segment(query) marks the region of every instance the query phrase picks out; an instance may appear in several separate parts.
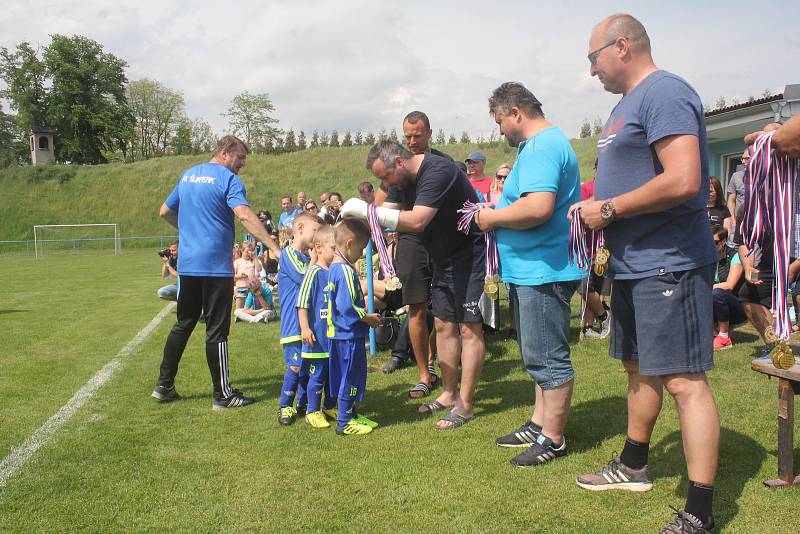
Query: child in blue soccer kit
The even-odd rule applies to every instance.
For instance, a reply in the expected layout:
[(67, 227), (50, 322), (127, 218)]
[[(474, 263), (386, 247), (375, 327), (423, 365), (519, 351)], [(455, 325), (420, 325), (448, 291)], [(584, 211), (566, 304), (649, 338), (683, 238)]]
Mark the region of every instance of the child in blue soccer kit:
[(328, 308), (327, 319), (327, 336), (330, 340), (329, 375), (331, 392), (338, 397), (337, 435), (358, 435), (370, 433), (379, 424), (357, 413), (355, 402), (363, 401), (366, 383), (367, 369), (365, 342), (370, 326), (375, 327), (379, 325), (379, 315), (366, 313), (364, 299), (353, 263), (359, 259), (370, 237), (369, 229), (364, 222), (353, 219), (344, 219), (335, 227), (336, 253), (328, 273), (328, 282), (324, 291)]
[[(278, 422), (287, 426), (294, 422), (298, 409), (302, 409), (306, 402), (306, 388), (307, 376), (302, 369), (300, 325), (296, 308), (300, 286), (305, 275), (309, 259), (304, 252), (313, 246), (313, 240), (321, 222), (317, 216), (305, 213), (297, 216), (294, 221), (292, 243), (284, 248), (279, 259), (278, 286), (281, 320), (280, 344), (283, 346), (284, 362), (287, 367), (284, 377), (279, 401)], [(297, 395), (297, 410), (292, 404)]]
[[(329, 341), (326, 336), (328, 307), (325, 301), (324, 289), (328, 282), (328, 269), (335, 256), (336, 247), (333, 227), (324, 225), (317, 231), (314, 241), (314, 249), (316, 253), (317, 261), (308, 267), (300, 289), (297, 305), (297, 309), (302, 339), (302, 350), (301, 354), (303, 367), (308, 372), (306, 423), (315, 428), (330, 428), (326, 415), (336, 420), (336, 397), (332, 396), (329, 387)], [(325, 402), (321, 409), (323, 390), (325, 394)]]

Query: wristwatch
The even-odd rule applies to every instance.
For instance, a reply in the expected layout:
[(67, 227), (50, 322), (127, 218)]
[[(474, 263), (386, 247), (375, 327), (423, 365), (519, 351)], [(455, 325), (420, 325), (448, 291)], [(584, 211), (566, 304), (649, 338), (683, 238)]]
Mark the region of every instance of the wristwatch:
[(612, 222), (616, 217), (616, 210), (611, 199), (605, 201), (602, 205), (600, 209), (601, 218), (608, 223)]

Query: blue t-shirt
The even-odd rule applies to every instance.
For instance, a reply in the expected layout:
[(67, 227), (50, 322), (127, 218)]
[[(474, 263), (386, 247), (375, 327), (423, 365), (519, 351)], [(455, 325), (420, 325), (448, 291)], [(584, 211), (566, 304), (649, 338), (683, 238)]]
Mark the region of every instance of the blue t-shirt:
[(296, 308), (298, 299), (299, 289), (305, 274), (309, 259), (304, 253), (297, 250), (290, 244), (282, 250), (279, 260), (278, 275), (278, 287), (281, 316), (281, 332), (280, 343), (285, 344), (301, 341), (300, 328)]
[(698, 193), (686, 202), (664, 211), (615, 220), (604, 231), (606, 245), (611, 253), (609, 273), (613, 278), (634, 279), (696, 268), (717, 262), (717, 257), (706, 212), (709, 186), (705, 121), (700, 97), (686, 81), (666, 71), (656, 71), (645, 78), (615, 106), (598, 142), (598, 163), (595, 185), (595, 199), (600, 200), (612, 198), (640, 187), (664, 171), (653, 145), (665, 137), (676, 135), (692, 135), (698, 137), (701, 168), (701, 183)]
[[(243, 307), (255, 310), (261, 309), (260, 302), (253, 292), (249, 291)], [(274, 304), (272, 290), (265, 282), (261, 282), (262, 294), (270, 308), (274, 309)]]
[(361, 320), (366, 314), (364, 299), (358, 278), (353, 267), (346, 263), (340, 262), (331, 263), (328, 275), (328, 282), (324, 290), (328, 308), (327, 321), (327, 337), (331, 339), (344, 340), (365, 339), (369, 331), (369, 326)]
[(248, 205), (245, 188), (239, 177), (224, 166), (214, 163), (204, 163), (186, 170), (164, 203), (171, 210), (177, 212), (180, 244), (180, 254), (178, 260), (179, 275), (222, 277), (233, 277), (232, 250), (235, 232), (233, 208), (242, 205)]
[(316, 340), (313, 346), (303, 342), (301, 354), (303, 358), (327, 358), (329, 354), (329, 341), (327, 337), (327, 318), (328, 308), (325, 296), (324, 289), (328, 282), (328, 270), (314, 263), (308, 267), (299, 292), (297, 308), (303, 308), (308, 310), (308, 322)]
[(278, 229), (282, 229), (286, 224), (293, 224), (294, 218), (302, 212), (301, 210), (296, 207), (290, 212), (283, 212), (279, 218)]
[(568, 140), (558, 127), (550, 127), (539, 132), (520, 145), (518, 157), (506, 181), (497, 208), (501, 209), (514, 203), (527, 193), (547, 192), (556, 194), (553, 215), (545, 222), (532, 228), (521, 230), (500, 227), (495, 230), (499, 251), (502, 278), (504, 282), (530, 286), (563, 281), (580, 280), (583, 272), (569, 262), (569, 223), (566, 216), (569, 207), (580, 200), (580, 178), (577, 157)]

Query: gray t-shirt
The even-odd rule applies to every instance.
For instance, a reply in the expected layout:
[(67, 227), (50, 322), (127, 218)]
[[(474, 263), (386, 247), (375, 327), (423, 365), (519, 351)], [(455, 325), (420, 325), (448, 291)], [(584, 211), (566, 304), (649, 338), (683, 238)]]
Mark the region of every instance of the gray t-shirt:
[(665, 211), (616, 220), (604, 230), (606, 245), (611, 253), (609, 274), (615, 279), (634, 279), (691, 269), (715, 263), (717, 258), (706, 211), (709, 186), (706, 132), (701, 100), (692, 87), (682, 79), (665, 71), (656, 71), (645, 78), (615, 106), (598, 142), (598, 163), (595, 186), (595, 198), (599, 200), (612, 198), (639, 188), (664, 170), (652, 145), (665, 137), (676, 135), (693, 135), (699, 138), (701, 169), (701, 183), (698, 193), (686, 202)]
[(732, 193), (736, 193), (735, 204), (735, 217), (738, 222), (741, 217), (745, 191), (744, 182), (744, 175), (743, 166), (739, 165), (736, 170), (731, 176), (726, 188), (726, 204), (727, 202), (727, 197)]

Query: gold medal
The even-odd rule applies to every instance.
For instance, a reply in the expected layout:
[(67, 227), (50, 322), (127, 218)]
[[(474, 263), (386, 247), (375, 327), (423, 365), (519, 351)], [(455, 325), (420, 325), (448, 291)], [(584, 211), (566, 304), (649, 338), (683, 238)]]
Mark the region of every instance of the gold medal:
[(610, 258), (610, 252), (606, 247), (601, 247), (596, 251), (595, 255), (593, 268), (596, 275), (599, 276), (603, 276), (608, 268), (608, 262)]
[(764, 339), (767, 344), (775, 343), (779, 341), (775, 333), (772, 324), (766, 328), (764, 335)]
[(386, 281), (386, 290), (390, 292), (401, 288), (402, 284), (397, 276), (393, 276)]
[(795, 358), (792, 349), (786, 341), (780, 341), (775, 346), (770, 353), (771, 359), (775, 367), (779, 369), (788, 369), (795, 364)]
[(499, 292), (499, 277), (496, 275), (492, 276), (487, 276), (485, 279), (484, 292), (490, 299), (494, 299), (498, 296)]

